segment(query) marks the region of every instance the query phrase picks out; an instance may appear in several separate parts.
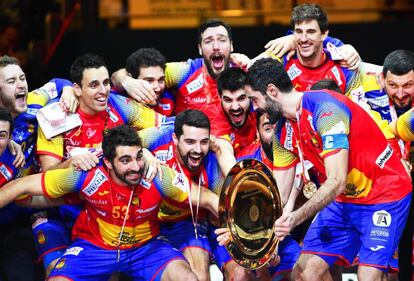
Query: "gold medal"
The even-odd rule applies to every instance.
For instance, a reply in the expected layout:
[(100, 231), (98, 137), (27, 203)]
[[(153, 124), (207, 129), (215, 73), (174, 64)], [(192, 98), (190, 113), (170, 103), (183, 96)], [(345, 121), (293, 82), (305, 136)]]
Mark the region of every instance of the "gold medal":
[(317, 187), (315, 183), (311, 181), (306, 181), (304, 184), (303, 189), (303, 193), (306, 198), (309, 199), (314, 195), (317, 190)]

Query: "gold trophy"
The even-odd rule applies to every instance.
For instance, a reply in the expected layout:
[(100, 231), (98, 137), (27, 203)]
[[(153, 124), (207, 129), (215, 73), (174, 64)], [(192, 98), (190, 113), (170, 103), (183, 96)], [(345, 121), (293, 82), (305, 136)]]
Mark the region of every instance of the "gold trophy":
[(230, 242), (226, 246), (227, 250), (236, 262), (242, 266), (249, 269), (256, 269), (265, 265), (277, 252), (278, 240), (274, 232), (274, 223), (282, 214), (282, 205), (280, 195), (276, 183), (270, 170), (263, 162), (255, 159), (245, 159), (236, 163), (230, 171), (226, 178), (220, 195), (219, 208), (219, 214), (220, 226), (229, 229), (231, 236)]

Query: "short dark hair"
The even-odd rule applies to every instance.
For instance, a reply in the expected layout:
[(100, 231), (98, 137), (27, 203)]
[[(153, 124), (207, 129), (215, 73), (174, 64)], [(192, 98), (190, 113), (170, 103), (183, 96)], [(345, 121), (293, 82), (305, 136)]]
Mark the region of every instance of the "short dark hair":
[(116, 146), (138, 146), (142, 147), (142, 142), (135, 129), (130, 126), (126, 125), (120, 125), (110, 129), (104, 134), (102, 144), (103, 155), (108, 161), (112, 162), (116, 155)]
[(228, 34), (229, 40), (232, 41), (231, 27), (226, 23), (220, 19), (214, 18), (207, 20), (200, 25), (198, 32), (198, 43), (201, 44), (202, 38), (202, 33), (208, 28), (213, 27), (222, 26), (227, 30)]
[(10, 136), (12, 133), (14, 128), (14, 124), (12, 116), (10, 112), (4, 108), (0, 107), (0, 121), (10, 122), (9, 123), (10, 130), (9, 132)]
[(140, 48), (134, 52), (126, 59), (126, 63), (125, 68), (127, 72), (131, 74), (133, 78), (137, 78), (140, 74), (140, 70), (147, 67), (158, 66), (165, 70), (166, 59), (161, 53), (161, 52), (154, 48)]
[(318, 81), (309, 89), (312, 90), (321, 90), (326, 89), (330, 90), (335, 91), (341, 94), (344, 94), (341, 89), (338, 85), (333, 79), (326, 78)]
[(386, 56), (384, 60), (383, 67), (383, 74), (385, 78), (387, 73), (389, 70), (392, 74), (397, 75), (402, 75), (406, 74), (411, 71), (414, 70), (414, 53), (411, 51), (402, 49), (398, 49), (393, 51)]
[(174, 124), (174, 132), (178, 139), (183, 133), (183, 126), (185, 125), (198, 128), (205, 128), (209, 130), (210, 132), (210, 122), (207, 116), (202, 112), (198, 110), (189, 109), (181, 112), (176, 116)]
[(249, 69), (248, 73), (249, 83), (253, 90), (261, 92), (265, 97), (268, 84), (273, 84), (282, 92), (287, 93), (293, 90), (293, 85), (283, 65), (278, 61), (271, 58), (263, 58), (256, 61)]
[(88, 53), (85, 54), (77, 57), (73, 63), (70, 68), (70, 74), (72, 82), (76, 83), (81, 86), (81, 82), (83, 77), (83, 73), (85, 69), (96, 68), (96, 69), (102, 67), (102, 66), (108, 69), (108, 68), (105, 62), (102, 57), (96, 54)]
[(17, 58), (6, 55), (2, 55), (4, 56), (0, 56), (0, 67), (2, 68), (7, 66), (8, 65), (16, 65), (20, 66), (20, 63), (18, 59)]
[(315, 4), (303, 4), (301, 5), (295, 6), (292, 11), (291, 18), (291, 26), (294, 31), (294, 29), (296, 24), (298, 24), (308, 20), (313, 20), (313, 19), (317, 20), (319, 26), (322, 33), (323, 33), (328, 30), (329, 27), (328, 22), (328, 18), (326, 13), (319, 5)]
[(247, 74), (240, 68), (237, 67), (234, 67), (223, 70), (217, 79), (217, 87), (219, 95), (221, 96), (223, 92), (223, 90), (228, 90), (232, 92), (236, 91), (243, 88), (247, 83)]

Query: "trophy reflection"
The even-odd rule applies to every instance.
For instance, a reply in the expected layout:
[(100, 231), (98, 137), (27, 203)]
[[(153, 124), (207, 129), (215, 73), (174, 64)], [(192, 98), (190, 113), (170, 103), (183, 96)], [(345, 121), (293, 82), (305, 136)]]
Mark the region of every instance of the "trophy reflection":
[(260, 161), (255, 159), (245, 159), (236, 163), (230, 171), (226, 178), (220, 195), (219, 210), (219, 214), (220, 226), (229, 229), (231, 236), (231, 241), (225, 246), (235, 261), (242, 266), (249, 269), (256, 269), (265, 265), (277, 252), (278, 240), (275, 235), (273, 227), (276, 219), (282, 215), (282, 208), (280, 196), (276, 183), (273, 177), (272, 173), (266, 165)]

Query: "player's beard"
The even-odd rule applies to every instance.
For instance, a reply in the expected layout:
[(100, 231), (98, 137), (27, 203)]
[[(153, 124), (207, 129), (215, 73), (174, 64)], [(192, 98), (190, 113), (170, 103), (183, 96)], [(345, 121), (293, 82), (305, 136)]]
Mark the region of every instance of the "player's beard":
[[(142, 169), (138, 171), (131, 170), (124, 172), (126, 173), (121, 174), (113, 164), (113, 170), (118, 179), (129, 186), (134, 186), (139, 184), (142, 178), (143, 170), (144, 169)], [(136, 179), (132, 180), (128, 180), (127, 177), (127, 176), (136, 174), (138, 176)]]
[(269, 98), (270, 97), (266, 96), (266, 105), (265, 110), (268, 116), (270, 125), (271, 124), (276, 124), (279, 119), (283, 116), (282, 105), (278, 102)]
[(270, 143), (264, 142), (261, 140), (261, 144), (262, 148), (265, 153), (265, 154), (270, 161), (273, 161), (273, 154), (272, 141), (268, 142)]
[(222, 73), (221, 72), (229, 68), (229, 65), (230, 57), (224, 57), (224, 68), (218, 73), (215, 72), (211, 64), (211, 62), (210, 58), (209, 58), (204, 55), (203, 56), (204, 63), (210, 76), (214, 79), (217, 79), (218, 75)]
[[(186, 154), (182, 153), (181, 149), (179, 148), (178, 148), (181, 160), (190, 172), (196, 172), (199, 168), (203, 162), (203, 160), (205, 156), (203, 153), (199, 153), (191, 152), (191, 151)], [(200, 158), (199, 163), (197, 166), (192, 165), (190, 159), (191, 154), (196, 156)]]

